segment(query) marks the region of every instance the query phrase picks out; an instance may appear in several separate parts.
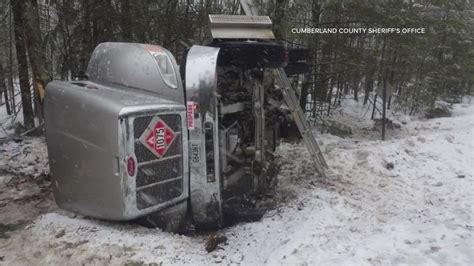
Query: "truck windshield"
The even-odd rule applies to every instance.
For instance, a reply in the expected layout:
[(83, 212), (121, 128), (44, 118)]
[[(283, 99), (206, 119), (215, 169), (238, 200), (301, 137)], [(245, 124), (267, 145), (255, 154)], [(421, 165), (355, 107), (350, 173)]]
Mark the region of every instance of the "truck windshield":
[(154, 56), (158, 64), (161, 75), (162, 75), (163, 79), (167, 85), (173, 88), (177, 88), (177, 84), (176, 73), (175, 73), (173, 65), (170, 59), (167, 54), (163, 53), (155, 53)]

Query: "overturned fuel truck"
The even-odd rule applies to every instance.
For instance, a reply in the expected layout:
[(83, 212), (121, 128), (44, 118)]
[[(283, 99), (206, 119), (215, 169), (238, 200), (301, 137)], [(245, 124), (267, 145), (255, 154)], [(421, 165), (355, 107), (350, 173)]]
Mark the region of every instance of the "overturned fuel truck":
[[(297, 123), (307, 145), (315, 139), (304, 131), (306, 123), (296, 103), (289, 104), (294, 93), (288, 95), (289, 85), (276, 85), (279, 76), (281, 83), (287, 81), (286, 74), (282, 82), (281, 72), (287, 61), (286, 49), (274, 40), (270, 19), (265, 16), (244, 16), (210, 15), (210, 40), (206, 46), (195, 45), (190, 48), (179, 66), (171, 53), (158, 45), (127, 43), (103, 43), (97, 46), (92, 55), (87, 70), (88, 80), (69, 82), (54, 81), (48, 85), (45, 97), (46, 134), (54, 196), (60, 208), (91, 217), (110, 220), (139, 220), (173, 231), (180, 229), (187, 218), (198, 228), (220, 227), (228, 217), (244, 216), (255, 209), (255, 199), (275, 183), (276, 168), (273, 153), (279, 142), (280, 124), (291, 116), (302, 120)], [(317, 171), (324, 174), (325, 163), (317, 145), (313, 143), (309, 148), (318, 163)]]

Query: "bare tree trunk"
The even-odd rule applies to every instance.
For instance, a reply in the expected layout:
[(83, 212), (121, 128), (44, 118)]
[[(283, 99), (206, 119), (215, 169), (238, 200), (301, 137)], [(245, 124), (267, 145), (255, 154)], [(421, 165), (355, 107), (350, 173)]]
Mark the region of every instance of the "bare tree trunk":
[[(375, 66), (376, 62), (370, 53), (367, 53), (367, 61), (368, 61), (367, 65), (368, 69), (366, 70), (365, 83), (365, 92), (363, 104), (365, 106), (369, 100), (370, 92), (372, 92), (374, 87), (374, 79), (375, 69), (374, 64)], [(368, 44), (368, 49), (369, 51), (372, 47), (372, 38), (370, 38)]]
[(342, 105), (341, 104), (341, 102), (343, 94), (343, 78), (344, 72), (340, 74), (339, 73), (338, 84), (338, 93), (336, 98), (334, 102), (335, 107), (337, 103), (338, 106)]
[(386, 69), (385, 72), (383, 85), (382, 104), (382, 140), (385, 140), (386, 119), (386, 107), (387, 89), (387, 83), (388, 69)]
[(2, 101), (1, 96), (3, 94), (5, 102), (7, 114), (10, 115), (11, 115), (10, 100), (9, 100), (7, 88), (5, 82), (5, 77), (4, 70), (2, 64), (0, 64), (0, 102)]
[(273, 31), (277, 39), (286, 39), (285, 37), (285, 33), (286, 33), (283, 26), (285, 19), (284, 19), (286, 11), (286, 7), (288, 3), (288, 0), (276, 0), (275, 3), (275, 11), (273, 19), (272, 18), (273, 24)]
[(92, 22), (90, 9), (89, 4), (89, 0), (82, 0), (81, 3), (80, 15), (82, 22), (82, 32), (81, 41), (79, 44), (79, 65), (77, 69), (77, 73), (73, 73), (73, 77), (76, 76), (83, 76), (86, 72), (89, 54), (90, 49), (89, 48), (89, 43), (93, 40), (93, 36), (91, 33), (93, 27)]
[(24, 11), (22, 5), (23, 1), (10, 0), (12, 8), (14, 21), (15, 45), (18, 65), (18, 72), (20, 83), (20, 87), (22, 103), (23, 114), (24, 124), (26, 130), (34, 128), (34, 115), (32, 105), (31, 91), (30, 89), (29, 78), (25, 40), (24, 28), (22, 15)]
[[(386, 44), (385, 38), (384, 37), (383, 42), (382, 53), (380, 61), (379, 72), (377, 80), (377, 87), (379, 87), (382, 79), (384, 79), (382, 72), (384, 68), (384, 64), (383, 64), (385, 56), (385, 52)], [(377, 96), (377, 94), (376, 93), (374, 100), (374, 104), (373, 108), (372, 115), (371, 119), (374, 119), (375, 112), (376, 106), (377, 100), (376, 102)], [(384, 95), (381, 96), (384, 97)], [(385, 100), (383, 99), (382, 99), (383, 101)]]
[(120, 4), (121, 12), (121, 19), (120, 17), (122, 35), (123, 41), (127, 41), (129, 42), (133, 41), (133, 36), (131, 28), (132, 28), (132, 21), (130, 11), (131, 7), (130, 2), (129, 0), (121, 0)]
[(61, 16), (58, 16), (58, 22), (61, 26), (60, 27), (61, 33), (61, 37), (63, 44), (61, 48), (64, 55), (62, 59), (60, 72), (61, 80), (72, 80), (72, 73), (77, 71), (73, 71), (73, 68), (71, 52), (71, 36), (69, 28), (68, 11), (66, 7), (66, 0), (62, 0), (61, 4), (57, 3), (57, 8), (65, 15)]
[(305, 82), (302, 87), (301, 95), (300, 100), (300, 106), (302, 109), (302, 110), (306, 111), (307, 98), (308, 92), (308, 87), (312, 85), (309, 84), (311, 83)]
[(395, 91), (395, 69), (397, 58), (397, 53), (395, 53), (393, 59), (390, 75), (390, 80), (389, 82), (392, 87), (392, 94), (388, 96), (387, 109), (390, 110), (391, 106), (391, 102), (392, 96)]
[(353, 87), (354, 93), (354, 100), (358, 102), (359, 98), (358, 100), (359, 97), (358, 92), (359, 92), (359, 88), (358, 83), (357, 85)]
[[(8, 76), (8, 83), (10, 94), (10, 100), (11, 112), (14, 114), (16, 114), (16, 103), (14, 86), (13, 79), (13, 71), (11, 71), (10, 72)], [(11, 64), (10, 69), (11, 70), (12, 70), (12, 63), (9, 64)], [(10, 62), (12, 62), (11, 60)]]
[(365, 92), (363, 104), (365, 106), (367, 103), (369, 99), (370, 93), (373, 89), (374, 82), (373, 79), (373, 73), (370, 72), (372, 70), (369, 70), (369, 73), (366, 75), (365, 88)]
[[(385, 140), (386, 130), (386, 119), (387, 99), (388, 95), (387, 94), (387, 81), (389, 78), (389, 69), (387, 66), (385, 69), (384, 78), (383, 89), (383, 93), (382, 98), (383, 96), (382, 123), (382, 140)], [(391, 66), (390, 80), (390, 84), (394, 83), (393, 82), (394, 76), (394, 67), (396, 60), (396, 55), (393, 55), (393, 58)], [(389, 42), (387, 59), (390, 60), (390, 54), (395, 52), (392, 49), (392, 44), (393, 43)], [(383, 52), (384, 54), (385, 48), (385, 44), (384, 42)], [(382, 54), (382, 58), (383, 60), (383, 56)]]
[(374, 97), (373, 108), (371, 116), (371, 118), (373, 121), (375, 114), (377, 99), (377, 95), (376, 93)]
[[(354, 94), (354, 100), (358, 102), (359, 101), (359, 97), (360, 83), (361, 79), (360, 77), (362, 73), (357, 68), (355, 75), (354, 74), (353, 86), (352, 86)], [(362, 49), (362, 38), (357, 38), (357, 42), (356, 46), (358, 50)]]
[[(325, 89), (321, 87), (319, 88), (317, 83), (316, 85), (318, 71), (317, 64), (319, 59), (318, 54), (318, 38), (313, 38), (309, 40), (308, 49), (311, 54), (310, 61), (312, 66), (310, 87), (312, 96), (312, 114), (314, 118), (314, 123), (316, 123), (317, 113), (317, 100), (320, 99), (321, 103), (321, 113), (322, 111), (323, 98), (320, 95), (324, 93), (317, 93), (317, 90), (320, 88), (321, 92)], [(318, 0), (313, 0), (311, 6), (311, 22), (314, 27), (318, 27), (321, 16), (321, 6)]]
[(47, 84), (51, 80), (51, 76), (47, 67), (47, 58), (42, 39), (41, 34), (39, 14), (37, 0), (25, 0), (24, 12), (23, 14), (24, 30), (26, 39), (28, 55), (30, 61), (33, 79), (33, 83), (35, 99), (34, 98), (36, 115), (40, 124), (43, 120), (43, 109), (42, 105), (45, 89)]
[(333, 92), (334, 78), (331, 78), (330, 87), (328, 90), (326, 102), (328, 103), (327, 114), (328, 117), (330, 114), (331, 108), (332, 96)]
[[(13, 15), (10, 15), (10, 35), (9, 56), (9, 67), (8, 84), (10, 92), (11, 98), (10, 96), (11, 105), (11, 109), (14, 115), (15, 113), (16, 115), (16, 103), (14, 85), (13, 77), (14, 73), (13, 68), (13, 63), (14, 35), (14, 26)], [(10, 4), (10, 14), (13, 14), (12, 7)]]

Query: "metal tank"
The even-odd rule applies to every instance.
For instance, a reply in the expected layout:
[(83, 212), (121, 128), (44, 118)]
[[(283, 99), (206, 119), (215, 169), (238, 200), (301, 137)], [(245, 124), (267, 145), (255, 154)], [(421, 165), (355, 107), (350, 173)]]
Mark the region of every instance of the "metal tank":
[(46, 92), (45, 103), (46, 134), (54, 196), (57, 203), (61, 208), (91, 217), (113, 220), (130, 220), (155, 212), (171, 208), (173, 217), (185, 215), (189, 194), (187, 130), (186, 113), (182, 84), (174, 57), (165, 49), (155, 45), (120, 43), (102, 43), (94, 51), (87, 69), (89, 81), (67, 82), (56, 81), (49, 84)]

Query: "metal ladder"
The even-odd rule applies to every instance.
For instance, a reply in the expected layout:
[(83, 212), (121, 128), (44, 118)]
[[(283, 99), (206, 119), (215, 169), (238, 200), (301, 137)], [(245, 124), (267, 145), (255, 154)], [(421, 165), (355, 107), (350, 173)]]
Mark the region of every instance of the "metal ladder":
[(279, 68), (274, 70), (274, 74), (276, 78), (277, 85), (281, 88), (285, 101), (288, 106), (306, 145), (307, 148), (316, 166), (316, 170), (323, 178), (327, 178), (325, 170), (328, 166), (313, 134), (310, 126), (304, 115), (304, 113), (300, 107), (298, 99), (292, 86), (283, 68)]

